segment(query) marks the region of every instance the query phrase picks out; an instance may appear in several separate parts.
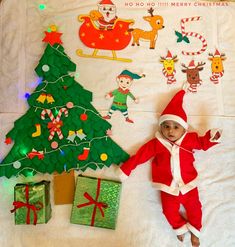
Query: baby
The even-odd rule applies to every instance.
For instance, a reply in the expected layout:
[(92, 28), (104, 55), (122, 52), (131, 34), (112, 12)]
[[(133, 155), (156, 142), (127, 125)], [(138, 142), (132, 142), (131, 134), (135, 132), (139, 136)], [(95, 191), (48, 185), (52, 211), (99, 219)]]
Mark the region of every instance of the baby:
[[(199, 199), (197, 185), (197, 172), (193, 164), (194, 159), (193, 150), (198, 149), (206, 150), (218, 143), (221, 135), (221, 130), (208, 130), (204, 136), (199, 136), (194, 132), (188, 132), (187, 116), (183, 108), (183, 98), (185, 94), (185, 90), (180, 90), (172, 99), (161, 115), (159, 121), (160, 129), (156, 134), (155, 138), (143, 145), (135, 154), (121, 166), (121, 178), (127, 178), (137, 165), (144, 163), (153, 157), (152, 166), (152, 179), (154, 187), (161, 191), (161, 199), (163, 212), (167, 220), (175, 231), (178, 239), (183, 242), (185, 233), (189, 231), (191, 234), (191, 240), (192, 246), (197, 247), (200, 245), (199, 237), (202, 224), (202, 216), (201, 203)], [(179, 211), (181, 203), (184, 207), (187, 215), (187, 219), (182, 216)]]

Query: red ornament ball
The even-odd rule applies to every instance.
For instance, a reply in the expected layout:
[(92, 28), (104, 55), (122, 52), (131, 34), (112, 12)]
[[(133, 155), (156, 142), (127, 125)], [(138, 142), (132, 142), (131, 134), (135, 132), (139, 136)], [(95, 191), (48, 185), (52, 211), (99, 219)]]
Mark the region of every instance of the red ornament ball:
[(66, 106), (68, 109), (72, 109), (74, 106), (73, 102), (68, 102), (66, 105)]
[(55, 141), (54, 140), (51, 144), (51, 148), (53, 149), (57, 149), (58, 147), (58, 143)]
[(80, 119), (83, 121), (86, 121), (88, 118), (87, 114), (84, 113), (80, 115)]

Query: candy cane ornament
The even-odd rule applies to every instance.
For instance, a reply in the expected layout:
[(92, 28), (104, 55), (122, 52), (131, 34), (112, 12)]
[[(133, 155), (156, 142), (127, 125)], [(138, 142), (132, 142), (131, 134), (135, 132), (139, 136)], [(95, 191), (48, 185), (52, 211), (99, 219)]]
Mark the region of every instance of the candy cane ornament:
[(54, 115), (50, 109), (44, 109), (41, 113), (41, 119), (45, 120), (46, 115), (48, 115), (51, 121), (51, 122), (48, 123), (48, 127), (50, 132), (50, 134), (48, 138), (49, 141), (52, 140), (56, 132), (59, 138), (59, 139), (63, 139), (63, 135), (60, 128), (63, 124), (63, 123), (60, 119), (62, 115), (63, 112), (66, 118), (67, 116), (68, 118), (68, 110), (65, 108), (61, 108), (58, 113), (55, 119)]
[(224, 73), (223, 71), (219, 72), (212, 72), (212, 77), (211, 75), (210, 79), (214, 84), (218, 84), (221, 77), (223, 77)]
[(167, 79), (167, 84), (172, 84), (176, 82), (175, 76), (176, 72), (175, 69), (171, 75), (168, 74), (165, 68), (162, 69), (163, 74)]
[(186, 32), (185, 28), (185, 24), (188, 22), (195, 21), (199, 21), (201, 18), (201, 16), (197, 16), (195, 17), (185, 18), (181, 19), (181, 29), (182, 33), (176, 32), (176, 35), (180, 38), (176, 41), (179, 42), (184, 41), (188, 43), (189, 43), (188, 37), (194, 37), (198, 39), (202, 42), (202, 48), (198, 51), (194, 52), (182, 51), (182, 54), (185, 55), (191, 56), (198, 55), (206, 51), (207, 45), (206, 39), (201, 35), (199, 33), (193, 32)]

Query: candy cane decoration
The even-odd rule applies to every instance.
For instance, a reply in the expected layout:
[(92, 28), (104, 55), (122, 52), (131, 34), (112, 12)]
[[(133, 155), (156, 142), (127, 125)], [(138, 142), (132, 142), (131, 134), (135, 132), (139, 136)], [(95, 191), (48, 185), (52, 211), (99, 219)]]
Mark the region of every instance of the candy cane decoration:
[(181, 19), (181, 26), (182, 36), (190, 37), (194, 37), (199, 39), (202, 43), (202, 48), (198, 51), (194, 52), (190, 52), (182, 51), (182, 54), (185, 55), (193, 56), (194, 55), (198, 55), (202, 53), (206, 50), (207, 46), (207, 43), (205, 38), (201, 35), (195, 32), (186, 32), (185, 29), (185, 23), (192, 21), (196, 21), (200, 20), (201, 17), (199, 16), (196, 17), (186, 18)]
[(48, 123), (48, 127), (50, 130), (50, 134), (48, 138), (49, 141), (52, 140), (56, 132), (59, 138), (59, 139), (63, 139), (63, 135), (60, 129), (60, 128), (63, 124), (63, 123), (60, 119), (63, 112), (66, 118), (67, 116), (68, 118), (68, 110), (65, 108), (61, 108), (58, 113), (55, 119), (54, 115), (50, 109), (44, 109), (41, 113), (41, 119), (45, 120), (45, 116), (48, 115), (51, 121), (51, 122)]
[(219, 82), (219, 80), (224, 74), (223, 70), (222, 72), (212, 72), (212, 77), (211, 75), (210, 79), (214, 84), (218, 84)]
[(41, 119), (44, 120), (45, 120), (45, 115), (47, 114), (52, 121), (54, 120), (54, 117), (51, 110), (49, 109), (44, 109), (41, 113)]
[(62, 113), (64, 113), (65, 117), (68, 117), (68, 110), (65, 108), (61, 108), (58, 113), (57, 118), (56, 116), (56, 121), (59, 121), (61, 117)]
[(169, 75), (164, 67), (162, 70), (163, 74), (167, 79), (167, 84), (172, 84), (176, 82), (175, 76), (176, 72), (175, 69), (172, 74)]

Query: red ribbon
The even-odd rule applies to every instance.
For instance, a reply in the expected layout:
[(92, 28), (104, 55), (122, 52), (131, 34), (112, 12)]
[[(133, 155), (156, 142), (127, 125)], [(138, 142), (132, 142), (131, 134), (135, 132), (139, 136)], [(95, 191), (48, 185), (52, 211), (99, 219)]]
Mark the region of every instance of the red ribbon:
[(92, 205), (96, 205), (95, 206), (93, 210), (91, 222), (90, 226), (94, 226), (96, 213), (97, 207), (100, 211), (103, 218), (104, 217), (104, 213), (103, 208), (107, 208), (109, 206), (106, 203), (102, 202), (98, 202), (98, 199), (100, 192), (101, 179), (98, 179), (97, 181), (97, 185), (96, 196), (95, 200), (86, 192), (84, 193), (84, 197), (89, 200), (88, 201), (87, 203), (80, 204), (76, 206), (79, 208), (84, 207)]
[(37, 211), (41, 210), (43, 208), (43, 204), (40, 202), (38, 202), (33, 205), (34, 204), (29, 204), (29, 187), (30, 186), (26, 185), (25, 190), (25, 194), (26, 202), (18, 201), (14, 201), (13, 203), (14, 209), (11, 210), (11, 213), (15, 212), (18, 209), (22, 207), (27, 207), (28, 211), (27, 212), (26, 220), (26, 224), (30, 224), (30, 210), (33, 210), (34, 216), (34, 223), (32, 224), (36, 225), (37, 223)]
[(63, 125), (63, 122), (61, 121), (57, 121), (59, 122), (49, 122), (47, 126), (48, 128), (49, 130), (50, 128), (50, 132), (54, 131), (55, 132), (59, 130)]

